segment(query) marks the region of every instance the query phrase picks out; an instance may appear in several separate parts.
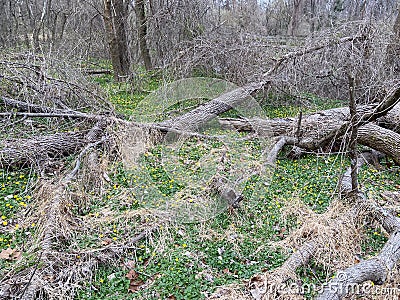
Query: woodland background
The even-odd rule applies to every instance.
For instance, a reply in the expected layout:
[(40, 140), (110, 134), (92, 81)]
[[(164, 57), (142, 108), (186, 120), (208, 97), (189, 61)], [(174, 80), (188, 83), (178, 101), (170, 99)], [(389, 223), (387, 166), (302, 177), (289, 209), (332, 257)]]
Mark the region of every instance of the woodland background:
[(399, 217), (400, 111), (400, 25), (399, 2), (392, 0), (271, 0), (267, 1), (151, 0), (58, 0), (0, 0), (0, 227), (0, 299), (393, 299), (399, 298), (400, 221)]

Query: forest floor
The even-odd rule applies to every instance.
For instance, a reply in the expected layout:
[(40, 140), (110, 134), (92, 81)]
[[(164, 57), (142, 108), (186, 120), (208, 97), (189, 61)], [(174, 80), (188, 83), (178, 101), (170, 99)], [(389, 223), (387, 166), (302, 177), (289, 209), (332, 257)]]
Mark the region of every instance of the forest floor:
[[(79, 253), (119, 243), (133, 237), (146, 225), (157, 227), (152, 233), (123, 255), (113, 265), (99, 265), (92, 277), (92, 281), (83, 283), (75, 299), (201, 299), (214, 292), (217, 287), (232, 284), (240, 288), (246, 280), (259, 273), (279, 267), (295, 249), (276, 247), (275, 243), (284, 239), (292, 229), (301, 225), (301, 219), (287, 214), (288, 209), (301, 203), (316, 213), (323, 213), (337, 194), (337, 181), (350, 162), (343, 154), (317, 155), (306, 156), (300, 159), (288, 159), (284, 151), (280, 156), (272, 176), (265, 178), (255, 175), (243, 183), (244, 200), (239, 208), (234, 210), (222, 206), (211, 214), (195, 208), (185, 211), (171, 219), (158, 209), (166, 202), (176, 198), (176, 206), (180, 206), (179, 197), (190, 202), (196, 202), (196, 198), (188, 199), (183, 192), (189, 181), (193, 186), (192, 196), (202, 188), (196, 181), (207, 177), (208, 169), (201, 166), (203, 157), (208, 153), (221, 151), (221, 145), (214, 141), (199, 141), (195, 138), (189, 138), (182, 143), (178, 149), (172, 149), (165, 144), (157, 145), (139, 157), (135, 166), (128, 167), (119, 162), (113, 163), (107, 171), (108, 185), (104, 187), (102, 197), (92, 196), (82, 204), (72, 203), (71, 211), (86, 224), (94, 224), (74, 231), (72, 241), (65, 245), (65, 251), (74, 254), (79, 259)], [(0, 251), (10, 248), (14, 250), (15, 260), (0, 259), (1, 276), (16, 266), (21, 255), (34, 265), (36, 259), (25, 247), (26, 241), (35, 237), (37, 228), (35, 219), (24, 220), (30, 211), (37, 209), (41, 199), (35, 199), (33, 192), (38, 175), (29, 170), (14, 171), (0, 170)], [(106, 92), (119, 113), (127, 116), (131, 115), (137, 104), (162, 83), (160, 79), (144, 72), (140, 88), (114, 83), (111, 76), (105, 75), (95, 79)], [(368, 194), (377, 196), (383, 191), (397, 190), (400, 184), (399, 167), (391, 167), (382, 171), (366, 165), (361, 171), (359, 178), (362, 187)], [(291, 104), (283, 106), (267, 104), (265, 100), (260, 102), (268, 118), (296, 116), (301, 109), (305, 113), (344, 105), (339, 100), (319, 99), (308, 96), (309, 103), (307, 107)], [(245, 135), (233, 132), (232, 138), (238, 140), (236, 159), (245, 165), (256, 164), (262, 152), (261, 144), (241, 138)], [(366, 238), (361, 253), (356, 253), (362, 258), (372, 257), (384, 244), (388, 237), (377, 227), (366, 223), (364, 233)], [(297, 271), (304, 283), (321, 284), (335, 275), (318, 265), (311, 264)], [(173, 107), (174, 111), (185, 109), (187, 103)], [(311, 291), (306, 297), (314, 296), (317, 291)], [(231, 112), (226, 116), (236, 116), (236, 112)], [(244, 152), (250, 154), (243, 157), (239, 155)]]

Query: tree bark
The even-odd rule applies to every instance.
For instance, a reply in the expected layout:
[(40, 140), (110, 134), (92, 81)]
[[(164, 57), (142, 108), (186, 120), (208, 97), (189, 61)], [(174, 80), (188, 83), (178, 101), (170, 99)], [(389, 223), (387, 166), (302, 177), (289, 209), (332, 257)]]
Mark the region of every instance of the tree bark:
[(193, 110), (181, 116), (159, 123), (160, 126), (178, 129), (182, 129), (196, 130), (217, 116), (231, 109), (236, 107), (243, 102), (246, 98), (250, 97), (251, 93), (261, 88), (263, 83), (251, 84), (233, 90), (220, 96)]
[(41, 166), (50, 158), (59, 158), (66, 155), (74, 153), (82, 147), (85, 143), (85, 135), (82, 131), (75, 133), (58, 133), (51, 135), (27, 139), (18, 139), (3, 141), (0, 144), (0, 167), (3, 168), (7, 166), (10, 167), (22, 167), (30, 165)]
[(389, 45), (387, 47), (386, 58), (387, 66), (389, 73), (399, 74), (400, 72), (400, 18), (400, 8), (399, 11), (397, 15), (393, 29), (393, 35), (394, 33), (393, 39)]
[[(384, 227), (391, 235), (388, 241), (378, 255), (370, 259), (361, 262), (342, 271), (339, 271), (336, 277), (327, 284), (320, 295), (315, 299), (320, 300), (339, 300), (345, 297), (346, 295), (354, 293), (361, 284), (367, 281), (371, 281), (375, 284), (382, 285), (387, 279), (391, 270), (395, 267), (400, 260), (400, 220), (392, 215), (384, 212), (386, 214), (383, 225)], [(378, 215), (380, 214), (379, 210), (382, 210), (378, 208)]]
[(127, 16), (127, 11), (123, 0), (104, 0), (104, 12), (103, 16), (109, 47), (110, 54), (114, 72), (114, 79), (117, 81), (121, 81), (129, 75), (130, 61), (127, 43), (125, 24)]
[[(342, 134), (332, 134), (332, 133), (345, 126), (350, 119), (350, 113), (348, 108), (338, 108), (319, 112), (303, 117), (301, 130), (302, 132), (302, 138), (299, 142), (296, 136), (298, 121), (296, 118), (273, 119), (269, 120), (257, 119), (220, 119), (220, 124), (226, 128), (233, 128), (243, 131), (253, 131), (258, 128), (260, 131), (269, 133), (272, 136), (282, 136), (286, 137), (285, 143), (298, 146), (308, 150), (316, 150), (320, 140), (329, 135), (331, 136), (330, 143), (332, 143), (336, 140), (340, 141), (342, 138)], [(358, 137), (359, 143), (381, 152), (393, 158), (396, 163), (400, 165), (400, 134), (394, 130), (399, 130), (398, 120), (400, 117), (400, 104), (398, 104), (386, 115), (379, 114), (380, 118), (377, 119), (377, 124), (369, 123), (364, 125), (359, 128)], [(369, 105), (358, 107), (358, 115), (371, 116), (381, 104), (376, 107)], [(376, 125), (382, 123), (386, 128)]]
[(153, 68), (152, 65), (151, 58), (147, 43), (147, 20), (145, 6), (145, 1), (143, 0), (137, 0), (135, 6), (135, 10), (137, 21), (139, 44), (142, 58), (144, 62), (145, 67), (147, 71), (151, 70)]
[(50, 159), (59, 158), (75, 153), (81, 149), (84, 145), (98, 141), (100, 136), (102, 136), (107, 123), (105, 120), (100, 120), (91, 130), (87, 131), (60, 133), (45, 136), (41, 136), (28, 139), (13, 139), (0, 142), (0, 168), (9, 167), (15, 167), (34, 166), (40, 169), (42, 169)]
[(297, 34), (298, 27), (300, 19), (302, 14), (303, 6), (303, 0), (293, 0), (293, 9), (291, 17), (288, 28), (288, 30), (287, 34), (291, 36), (293, 36)]
[(383, 153), (393, 158), (396, 164), (400, 165), (400, 134), (373, 124), (368, 124), (359, 128), (358, 133), (358, 139), (360, 144), (364, 145)]

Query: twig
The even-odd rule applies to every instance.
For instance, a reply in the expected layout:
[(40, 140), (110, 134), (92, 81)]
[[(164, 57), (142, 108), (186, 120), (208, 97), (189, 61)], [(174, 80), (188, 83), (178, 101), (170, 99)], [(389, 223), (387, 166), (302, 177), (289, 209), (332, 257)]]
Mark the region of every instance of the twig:
[(300, 111), (299, 114), (298, 122), (297, 127), (297, 129), (296, 136), (299, 144), (301, 137), (301, 131), (302, 115), (302, 111)]
[(34, 268), (32, 273), (28, 282), (25, 286), (23, 291), (20, 297), (21, 297), (22, 299), (25, 294), (32, 281), (33, 278), (39, 266), (39, 263), (41, 259), (43, 252), (44, 251), (41, 251)]
[(357, 152), (357, 141), (358, 129), (357, 122), (358, 124), (357, 116), (357, 112), (356, 103), (354, 95), (354, 78), (349, 72), (348, 76), (349, 84), (349, 104), (351, 120), (351, 135), (350, 139), (349, 148), (350, 153), (349, 153), (351, 161), (351, 173), (352, 193), (358, 194), (358, 180), (357, 173), (358, 175)]
[(108, 139), (104, 137), (102, 139), (96, 142), (88, 144), (85, 148), (81, 151), (76, 160), (76, 163), (74, 169), (64, 178), (63, 182), (64, 184), (68, 183), (73, 179), (74, 179), (80, 167), (81, 161), (84, 155), (92, 148), (100, 144), (105, 142)]

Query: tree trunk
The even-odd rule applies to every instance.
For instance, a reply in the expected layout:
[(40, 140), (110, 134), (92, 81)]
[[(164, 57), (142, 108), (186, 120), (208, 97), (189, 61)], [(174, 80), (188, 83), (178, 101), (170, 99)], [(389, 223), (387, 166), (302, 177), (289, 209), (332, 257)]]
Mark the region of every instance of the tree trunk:
[[(226, 128), (234, 128), (243, 131), (253, 131), (257, 130), (268, 134), (272, 136), (286, 136), (286, 144), (297, 145), (302, 148), (310, 150), (315, 150), (315, 142), (328, 135), (345, 125), (350, 119), (350, 113), (348, 108), (338, 108), (319, 112), (303, 117), (301, 129), (301, 141), (296, 136), (298, 121), (296, 118), (273, 119), (271, 120), (255, 119), (250, 120), (242, 119), (220, 119), (220, 124)], [(400, 134), (397, 132), (399, 128), (398, 123), (400, 116), (400, 104), (398, 104), (386, 115), (378, 119), (376, 124), (371, 123), (366, 124), (360, 127), (358, 134), (359, 143), (381, 152), (393, 158), (396, 163), (400, 165)], [(360, 116), (375, 109), (372, 105), (367, 105), (359, 108), (357, 112)], [(332, 136), (331, 144), (336, 140), (341, 141), (343, 138), (341, 134), (337, 134)], [(383, 124), (390, 129), (379, 126), (377, 124)]]
[(44, 25), (45, 18), (48, 12), (48, 0), (45, 0), (43, 4), (41, 17), (39, 23), (34, 29), (33, 33), (33, 37), (34, 49), (37, 51), (41, 50), (40, 49), (40, 32)]
[(388, 44), (386, 58), (388, 72), (391, 73), (399, 74), (400, 72), (400, 8), (399, 11), (397, 15), (393, 29), (393, 33), (394, 33), (393, 39), (389, 45)]
[(89, 131), (58, 133), (45, 136), (34, 137), (29, 139), (18, 139), (8, 140), (0, 142), (0, 168), (9, 167), (35, 166), (42, 170), (51, 159), (64, 157), (68, 155), (73, 154), (89, 143), (97, 142), (103, 134), (107, 124), (106, 120), (101, 120)]
[(126, 35), (125, 24), (127, 16), (127, 11), (122, 0), (104, 0), (104, 13), (103, 17), (108, 41), (110, 54), (114, 72), (114, 77), (116, 81), (120, 81), (129, 75), (130, 62)]
[(293, 9), (290, 21), (288, 26), (288, 30), (287, 34), (291, 36), (293, 36), (297, 34), (297, 31), (300, 19), (302, 14), (303, 4), (303, 0), (293, 0)]
[(152, 65), (151, 58), (148, 47), (147, 42), (147, 20), (146, 15), (145, 4), (144, 0), (137, 0), (135, 6), (135, 11), (137, 19), (138, 35), (141, 54), (146, 70), (148, 71), (152, 69)]
[(183, 115), (170, 120), (165, 121), (159, 124), (160, 126), (177, 129), (186, 130), (196, 130), (209, 121), (221, 114), (235, 107), (241, 103), (247, 98), (250, 97), (251, 93), (261, 88), (263, 84), (262, 82), (257, 84), (249, 84), (224, 94), (189, 112)]

